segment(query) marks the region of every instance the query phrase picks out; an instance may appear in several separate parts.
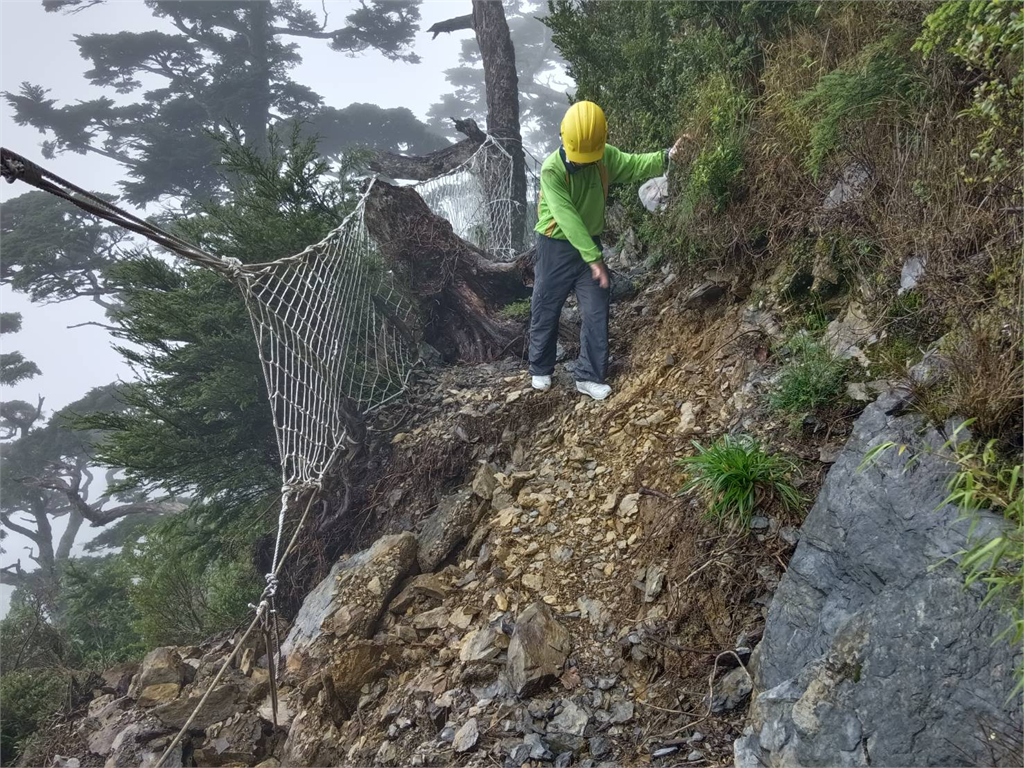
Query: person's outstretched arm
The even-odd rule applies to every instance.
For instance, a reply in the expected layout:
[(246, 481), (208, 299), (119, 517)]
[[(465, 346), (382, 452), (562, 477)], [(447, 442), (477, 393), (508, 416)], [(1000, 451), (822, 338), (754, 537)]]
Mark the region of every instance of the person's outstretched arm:
[(674, 158), (686, 139), (690, 139), (688, 134), (678, 139), (671, 149), (647, 153), (633, 154), (624, 152), (610, 145), (606, 146), (605, 155), (605, 161), (609, 170), (609, 184), (646, 180), (665, 174), (669, 160)]

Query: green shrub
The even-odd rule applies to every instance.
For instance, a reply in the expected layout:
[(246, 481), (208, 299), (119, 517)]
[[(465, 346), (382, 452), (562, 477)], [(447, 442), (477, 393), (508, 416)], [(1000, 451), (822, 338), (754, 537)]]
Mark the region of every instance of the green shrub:
[(131, 581), (129, 592), (131, 603), (137, 614), (136, 628), (147, 646), (192, 644), (216, 632), (236, 626), (248, 616), (248, 603), (257, 601), (263, 587), (263, 580), (251, 564), (251, 547), (258, 530), (248, 533), (243, 526), (235, 536), (232, 530), (213, 533), (209, 527), (210, 511), (199, 508), (157, 525), (145, 541), (125, 550), (122, 556)]
[(788, 479), (795, 467), (792, 461), (777, 454), (768, 454), (755, 440), (748, 438), (736, 438), (726, 435), (708, 448), (695, 441), (696, 455), (678, 460), (677, 464), (688, 471), (689, 479), (680, 493), (696, 490), (708, 502), (707, 517), (720, 523), (744, 530), (748, 528), (754, 509), (759, 505), (775, 499), (789, 512), (799, 509), (804, 500)]
[(791, 359), (782, 367), (780, 378), (769, 399), (771, 407), (776, 410), (793, 413), (807, 412), (838, 401), (843, 394), (850, 367), (848, 362), (835, 356), (822, 344), (812, 340), (809, 336), (799, 334), (790, 339), (789, 346), (793, 354)]
[(117, 554), (102, 558), (78, 558), (68, 561), (62, 576), (64, 608), (60, 622), (77, 664), (92, 668), (103, 669), (120, 662), (140, 658), (145, 650), (136, 628), (138, 614), (130, 599), (130, 581), (122, 559)]
[(523, 299), (511, 303), (501, 308), (498, 313), (501, 317), (509, 320), (518, 321), (527, 321), (530, 317), (531, 307), (531, 303), (530, 299)]
[(0, 763), (12, 766), (23, 746), (24, 740), (32, 734), (51, 716), (63, 707), (70, 679), (66, 672), (50, 668), (25, 669), (8, 672), (0, 676), (0, 701), (3, 707), (3, 714), (0, 720)]
[(926, 58), (945, 50), (972, 70), (973, 102), (965, 114), (977, 120), (980, 130), (972, 157), (983, 164), (985, 175), (981, 180), (990, 181), (1013, 175), (1018, 186), (1021, 148), (1021, 113), (1024, 102), (1024, 70), (1020, 64), (1024, 48), (1024, 5), (1010, 0), (946, 0), (925, 19), (923, 32), (913, 47)]
[(852, 123), (871, 119), (886, 104), (901, 106), (909, 103), (916, 92), (915, 85), (921, 81), (914, 75), (904, 52), (905, 42), (898, 36), (889, 36), (876, 43), (866, 46), (851, 64), (836, 69), (822, 76), (816, 84), (797, 99), (795, 105), (811, 122), (808, 149), (804, 161), (805, 168), (817, 179), (827, 158), (844, 144), (844, 130)]
[(743, 148), (746, 132), (746, 116), (750, 103), (744, 93), (728, 78), (721, 74), (709, 77), (696, 92), (696, 102), (691, 123), (693, 132), (706, 136), (705, 144), (691, 165), (686, 185), (686, 203), (691, 210), (704, 201), (709, 201), (716, 212), (723, 211), (732, 198), (738, 181), (743, 171)]

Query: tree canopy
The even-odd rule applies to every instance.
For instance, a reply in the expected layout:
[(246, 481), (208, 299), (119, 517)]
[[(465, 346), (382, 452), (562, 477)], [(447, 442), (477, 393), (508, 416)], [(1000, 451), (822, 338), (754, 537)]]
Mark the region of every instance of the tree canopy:
[[(372, 48), (392, 59), (417, 62), (410, 45), (419, 21), (418, 0), (376, 1), (361, 4), (339, 25), (334, 25), (326, 11), (323, 18), (296, 1), (246, 2), (238, 0), (145, 0), (153, 14), (175, 30), (101, 33), (75, 36), (80, 53), (92, 66), (85, 74), (90, 82), (120, 95), (138, 94), (140, 100), (126, 104), (106, 96), (72, 104), (58, 104), (43, 85), (24, 82), (17, 93), (4, 93), (18, 124), (33, 126), (46, 135), (43, 154), (49, 158), (61, 152), (92, 153), (112, 158), (124, 165), (130, 178), (121, 184), (126, 200), (139, 206), (168, 196), (207, 197), (221, 189), (218, 147), (209, 134), (225, 134), (235, 125), (246, 144), (258, 149), (265, 147), (267, 128), (279, 120), (314, 116), (322, 106), (322, 97), (292, 78), (290, 72), (301, 60), (295, 39), (323, 39), (332, 49), (352, 56)], [(79, 12), (103, 0), (44, 0), (47, 11)]]

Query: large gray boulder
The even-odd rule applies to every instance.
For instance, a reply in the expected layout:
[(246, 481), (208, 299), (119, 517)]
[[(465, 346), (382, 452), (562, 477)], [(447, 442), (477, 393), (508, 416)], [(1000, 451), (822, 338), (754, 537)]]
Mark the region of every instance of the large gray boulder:
[(289, 671), (298, 666), (301, 656), (325, 633), (338, 637), (368, 638), (374, 633), (377, 623), (400, 584), (416, 565), (417, 541), (413, 533), (405, 533), (381, 537), (369, 549), (340, 559), (325, 578), (306, 597), (282, 646), (282, 654), (286, 657)]
[[(858, 420), (850, 440), (834, 464), (801, 531), (801, 540), (771, 604), (764, 638), (756, 654), (751, 725), (734, 746), (736, 766), (935, 766), (990, 765), (1004, 740), (991, 734), (1021, 732), (1020, 702), (1010, 700), (1019, 653), (1012, 645), (995, 641), (1008, 619), (992, 606), (980, 609), (983, 589), (967, 589), (956, 561), (946, 560), (964, 546), (968, 524), (952, 506), (942, 506), (952, 465), (942, 455), (944, 439), (915, 415), (893, 416), (900, 399), (890, 392), (868, 407)], [(910, 446), (902, 456), (892, 449), (871, 466), (859, 471), (867, 451), (885, 440)], [(977, 528), (983, 536), (1003, 523), (987, 514)], [(911, 453), (919, 458), (908, 466)]]

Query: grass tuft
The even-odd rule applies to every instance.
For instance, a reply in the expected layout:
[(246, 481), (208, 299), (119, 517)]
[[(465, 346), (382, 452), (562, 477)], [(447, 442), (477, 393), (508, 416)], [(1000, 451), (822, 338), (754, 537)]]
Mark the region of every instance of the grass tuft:
[(531, 307), (530, 299), (522, 299), (508, 304), (498, 310), (498, 314), (503, 318), (516, 321), (524, 321), (530, 319)]
[(677, 464), (687, 470), (689, 479), (679, 494), (696, 491), (708, 502), (707, 517), (727, 526), (745, 530), (749, 527), (753, 511), (762, 503), (777, 501), (788, 511), (798, 510), (805, 500), (788, 480), (796, 465), (790, 460), (777, 454), (768, 454), (754, 439), (747, 437), (737, 438), (726, 435), (707, 448), (695, 441), (696, 455), (678, 460)]
[(803, 413), (834, 403), (844, 394), (850, 367), (849, 362), (836, 357), (822, 344), (805, 335), (796, 335), (788, 342), (793, 354), (792, 358), (783, 366), (780, 379), (769, 400), (771, 407), (776, 410), (791, 413)]

